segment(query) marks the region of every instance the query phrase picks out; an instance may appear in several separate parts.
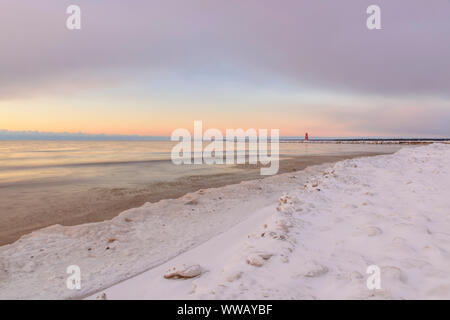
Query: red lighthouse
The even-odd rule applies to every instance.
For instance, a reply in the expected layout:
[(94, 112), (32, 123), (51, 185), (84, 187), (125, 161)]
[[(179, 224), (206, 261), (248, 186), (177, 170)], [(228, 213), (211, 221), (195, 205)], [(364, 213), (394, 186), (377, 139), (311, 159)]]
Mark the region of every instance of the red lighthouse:
[(305, 141), (308, 141), (309, 135), (308, 137), (308, 133), (305, 133)]

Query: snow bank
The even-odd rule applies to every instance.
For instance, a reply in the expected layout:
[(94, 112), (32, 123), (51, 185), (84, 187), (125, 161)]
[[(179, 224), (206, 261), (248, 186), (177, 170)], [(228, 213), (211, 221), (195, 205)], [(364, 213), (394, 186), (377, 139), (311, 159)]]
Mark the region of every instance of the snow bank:
[[(161, 298), (210, 299), (387, 299), (450, 298), (450, 145), (435, 144), (430, 146), (403, 149), (392, 155), (342, 161), (310, 177), (305, 183), (299, 183), (275, 203), (258, 210), (250, 217), (228, 231), (158, 267), (103, 291), (107, 299), (156, 299)], [(202, 276), (187, 280), (169, 280), (162, 277), (168, 269), (181, 264), (199, 264), (203, 269)], [(381, 290), (368, 290), (366, 270), (369, 265), (378, 265), (381, 271)]]
[[(310, 174), (321, 167), (305, 169), (295, 180), (291, 175), (272, 176), (261, 180), (248, 181), (219, 188), (212, 188), (185, 195), (179, 199), (163, 200), (157, 203), (148, 203), (141, 207), (125, 211), (110, 221), (66, 227), (57, 225), (36, 231), (23, 237), (13, 244), (0, 247), (0, 299), (12, 298), (33, 299), (81, 298), (152, 268), (220, 234), (248, 217), (260, 208), (276, 201), (279, 193), (294, 188)], [(82, 290), (67, 290), (66, 281), (69, 276), (66, 272), (69, 265), (77, 265), (81, 268)]]
[[(202, 190), (175, 200), (166, 200), (127, 211), (110, 221), (71, 227), (54, 226), (35, 232), (11, 245), (0, 247), (0, 298), (77, 298), (99, 291), (88, 298), (104, 297), (111, 299), (185, 298), (190, 299), (217, 298), (224, 299), (245, 298), (303, 299), (326, 298), (450, 298), (450, 185), (450, 145), (435, 144), (427, 146), (403, 149), (392, 155), (346, 160), (335, 164), (313, 167), (301, 172), (290, 173), (215, 189)], [(168, 270), (181, 265), (200, 265), (201, 275), (191, 279), (165, 279)], [(66, 289), (66, 267), (73, 264), (81, 266), (82, 290)], [(378, 265), (381, 270), (381, 290), (371, 291), (366, 288), (366, 270), (369, 265)]]

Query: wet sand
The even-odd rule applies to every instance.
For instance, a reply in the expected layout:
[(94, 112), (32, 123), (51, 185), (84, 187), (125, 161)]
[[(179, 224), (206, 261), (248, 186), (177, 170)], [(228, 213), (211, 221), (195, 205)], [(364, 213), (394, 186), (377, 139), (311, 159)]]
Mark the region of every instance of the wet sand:
[[(2, 198), (0, 202), (0, 245), (12, 243), (25, 234), (54, 224), (73, 225), (108, 220), (128, 209), (138, 207), (147, 202), (156, 202), (163, 199), (171, 199), (178, 198), (189, 192), (194, 192), (200, 189), (213, 188), (238, 183), (242, 181), (264, 178), (256, 166), (240, 165), (241, 169), (234, 172), (209, 175), (196, 175), (180, 178), (174, 181), (153, 183), (139, 188), (92, 188), (88, 190), (79, 190), (69, 193), (60, 191), (58, 186), (40, 188), (39, 183), (33, 186), (39, 190), (31, 192), (19, 185), (1, 189)], [(331, 155), (303, 156), (281, 160), (279, 173), (302, 170), (308, 166), (334, 162), (355, 157), (379, 155), (384, 153), (352, 153), (343, 155), (329, 156)]]

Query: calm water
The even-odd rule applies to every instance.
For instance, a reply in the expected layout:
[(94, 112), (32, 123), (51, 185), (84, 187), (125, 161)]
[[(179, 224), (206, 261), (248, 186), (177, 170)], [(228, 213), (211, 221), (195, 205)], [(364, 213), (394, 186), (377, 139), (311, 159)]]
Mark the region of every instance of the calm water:
[(174, 144), (173, 142), (159, 141), (126, 142), (106, 141), (27, 141), (12, 142), (0, 141), (0, 186), (12, 186), (18, 184), (70, 184), (76, 186), (91, 185), (109, 187), (135, 186), (144, 183), (159, 181), (169, 181), (187, 175), (198, 175), (224, 171), (231, 169), (226, 167), (204, 166), (174, 166), (170, 160), (170, 152)]
[[(0, 141), (0, 186), (11, 186), (15, 184), (60, 184), (109, 186), (134, 186), (144, 183), (159, 181), (169, 181), (187, 175), (198, 175), (225, 172), (238, 169), (226, 166), (190, 165), (174, 166), (170, 160), (170, 152), (175, 143), (168, 141), (65, 141)], [(369, 152), (394, 152), (400, 148), (396, 145), (346, 144), (314, 144), (280, 143), (280, 155), (284, 157), (304, 155), (336, 155)]]
[[(259, 170), (220, 165), (174, 165), (169, 158), (174, 142), (162, 141), (118, 142), (114, 141), (80, 142), (68, 141), (0, 141), (0, 245), (10, 243), (27, 233), (53, 224), (72, 225), (110, 219), (125, 210), (140, 206), (146, 202), (179, 197), (188, 192), (193, 192), (199, 189), (239, 182), (245, 180), (259, 178)], [(341, 144), (314, 144), (280, 143), (280, 157), (306, 156), (319, 155), (327, 156), (393, 152), (400, 147), (395, 145)], [(218, 173), (233, 173), (222, 175), (215, 175)]]

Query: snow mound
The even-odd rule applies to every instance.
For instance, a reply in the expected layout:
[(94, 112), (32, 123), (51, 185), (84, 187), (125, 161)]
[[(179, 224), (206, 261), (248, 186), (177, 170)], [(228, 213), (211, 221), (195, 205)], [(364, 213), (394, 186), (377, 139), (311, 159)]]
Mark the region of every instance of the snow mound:
[[(110, 221), (71, 227), (54, 226), (35, 232), (11, 245), (0, 247), (0, 298), (75, 298), (92, 294), (91, 299), (292, 299), (450, 299), (450, 196), (450, 145), (433, 144), (426, 146), (405, 148), (394, 154), (341, 161), (332, 165), (321, 165), (302, 171), (194, 193), (175, 200), (166, 200), (127, 211)], [(66, 289), (66, 267), (74, 264), (79, 265), (82, 273), (82, 290)], [(195, 266), (197, 276), (189, 279), (167, 279), (162, 276), (174, 266)], [(371, 290), (367, 287), (367, 268), (373, 265), (380, 267), (381, 289)]]
[[(189, 281), (168, 284), (154, 275), (161, 271), (157, 268), (105, 290), (113, 298), (153, 299), (164, 298), (210, 299), (450, 299), (450, 293), (450, 216), (450, 145), (435, 144), (429, 146), (404, 149), (393, 155), (347, 160), (314, 172), (287, 192), (280, 192), (281, 197), (272, 204), (258, 210), (251, 216), (228, 231), (175, 258), (171, 263), (194, 260), (209, 270), (202, 277)], [(381, 289), (371, 290), (367, 287), (368, 267), (374, 265), (380, 267)]]

